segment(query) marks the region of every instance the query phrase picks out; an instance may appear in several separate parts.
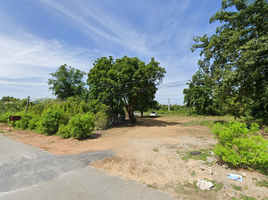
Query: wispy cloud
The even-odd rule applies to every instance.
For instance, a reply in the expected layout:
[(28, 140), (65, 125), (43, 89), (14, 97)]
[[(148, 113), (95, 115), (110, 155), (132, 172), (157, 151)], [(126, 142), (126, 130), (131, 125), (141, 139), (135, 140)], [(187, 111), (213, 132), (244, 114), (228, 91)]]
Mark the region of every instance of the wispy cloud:
[[(3, 9), (1, 5), (10, 4), (4, 8), (13, 8), (9, 1), (0, 2), (0, 57), (0, 66), (1, 70), (0, 77), (0, 96), (8, 93), (21, 94), (27, 90), (27, 96), (31, 92), (42, 97), (52, 94), (48, 90), (47, 81), (50, 73), (54, 72), (61, 65), (66, 63), (71, 66), (88, 72), (94, 61), (99, 57), (112, 55), (115, 59), (126, 55), (131, 57), (136, 56), (148, 63), (151, 57), (155, 57), (156, 61), (160, 62), (160, 66), (166, 68), (167, 72), (164, 83), (174, 82), (180, 80), (189, 80), (197, 69), (198, 52), (192, 54), (190, 50), (193, 36), (212, 32), (215, 26), (209, 26), (207, 14), (215, 12), (207, 6), (219, 4), (221, 0), (210, 1), (206, 0), (198, 2), (194, 0), (185, 1), (169, 0), (137, 0), (133, 1), (129, 0), (124, 1), (118, 0), (110, 1), (66, 0), (41, 0), (32, 2), (27, 2), (34, 10), (38, 10), (43, 14), (31, 13), (39, 19), (33, 20), (28, 16), (27, 20), (22, 21), (19, 16), (32, 15), (24, 11), (28, 6), (16, 11), (21, 12), (11, 16), (12, 11)], [(183, 85), (179, 85), (175, 88), (170, 88), (173, 92), (167, 90), (158, 90), (159, 100), (161, 95), (170, 95), (176, 93), (181, 100)], [(206, 25), (203, 24), (206, 19)]]

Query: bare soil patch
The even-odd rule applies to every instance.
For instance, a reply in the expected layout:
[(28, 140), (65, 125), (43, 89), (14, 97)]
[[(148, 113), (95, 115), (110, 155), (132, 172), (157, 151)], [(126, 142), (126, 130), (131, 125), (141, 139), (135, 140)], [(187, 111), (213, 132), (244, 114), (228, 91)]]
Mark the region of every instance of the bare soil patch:
[[(93, 163), (94, 167), (103, 170), (112, 175), (117, 175), (146, 184), (149, 187), (165, 191), (174, 196), (184, 199), (230, 199), (235, 198), (239, 199), (244, 195), (260, 199), (268, 198), (268, 188), (254, 185), (255, 180), (266, 180), (267, 177), (257, 172), (231, 169), (213, 163), (213, 165), (192, 159), (184, 160), (182, 155), (190, 151), (199, 151), (203, 152), (208, 149), (212, 149), (217, 142), (208, 128), (204, 126), (186, 124), (186, 122), (207, 120), (213, 121), (218, 119), (208, 117), (204, 118), (173, 116), (166, 116), (157, 118), (137, 118), (137, 123), (133, 125), (125, 122), (105, 131), (97, 131), (89, 138), (84, 140), (68, 139), (63, 139), (57, 136), (47, 136), (29, 131), (17, 130), (8, 131), (9, 127), (2, 125), (0, 128), (2, 131), (1, 135), (23, 142), (59, 155), (76, 154), (85, 152), (112, 149), (117, 152), (115, 156)], [(214, 187), (208, 191), (203, 191), (195, 187), (196, 180), (205, 178), (214, 182)], [(227, 173), (243, 175), (243, 182), (240, 182), (226, 178)]]

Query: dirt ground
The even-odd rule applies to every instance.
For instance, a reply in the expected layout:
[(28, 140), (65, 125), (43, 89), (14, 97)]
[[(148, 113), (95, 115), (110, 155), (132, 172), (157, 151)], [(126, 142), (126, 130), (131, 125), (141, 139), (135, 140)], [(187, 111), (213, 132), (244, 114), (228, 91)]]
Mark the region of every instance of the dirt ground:
[[(164, 191), (176, 197), (184, 199), (247, 199), (247, 197), (253, 197), (256, 199), (268, 199), (268, 187), (261, 187), (256, 185), (257, 181), (268, 180), (265, 176), (259, 173), (252, 171), (230, 169), (225, 165), (213, 164), (205, 163), (199, 160), (195, 160), (191, 159), (185, 160), (180, 152), (199, 151), (203, 152), (213, 148), (217, 142), (208, 128), (204, 126), (192, 125), (188, 122), (207, 120), (216, 120), (209, 117), (205, 118), (174, 116), (167, 116), (156, 118), (137, 118), (137, 122), (134, 126), (126, 122), (119, 124), (112, 128), (102, 131), (97, 131), (89, 138), (84, 140), (68, 139), (63, 139), (57, 136), (47, 136), (29, 131), (17, 130), (9, 130), (9, 126), (3, 125), (0, 128), (3, 136), (14, 139), (59, 155), (65, 155), (76, 154), (85, 152), (111, 149), (117, 152), (115, 156), (93, 163), (93, 166), (98, 169), (103, 170), (112, 175), (120, 176), (143, 183), (152, 188)], [(203, 191), (194, 184), (197, 180), (204, 178), (214, 182), (214, 187), (207, 191)], [(232, 180), (226, 177), (228, 173), (242, 175), (243, 177), (243, 182)]]

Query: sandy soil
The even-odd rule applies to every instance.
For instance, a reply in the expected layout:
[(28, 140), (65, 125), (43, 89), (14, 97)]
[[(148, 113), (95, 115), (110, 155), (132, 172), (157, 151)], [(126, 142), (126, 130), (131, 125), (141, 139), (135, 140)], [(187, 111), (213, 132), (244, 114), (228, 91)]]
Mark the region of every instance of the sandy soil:
[[(12, 130), (8, 133), (9, 127), (1, 125), (0, 129), (5, 131), (2, 135), (31, 145), (59, 155), (76, 154), (84, 152), (112, 149), (117, 152), (115, 156), (93, 163), (93, 166), (112, 175), (117, 175), (146, 184), (149, 187), (165, 191), (174, 196), (186, 199), (226, 199), (236, 198), (240, 199), (241, 194), (259, 199), (268, 197), (268, 188), (264, 187), (257, 187), (252, 179), (262, 180), (266, 180), (265, 176), (259, 173), (250, 171), (229, 169), (217, 164), (211, 165), (195, 160), (183, 160), (181, 156), (178, 152), (189, 151), (213, 148), (217, 142), (207, 127), (195, 125), (188, 125), (184, 122), (207, 120), (211, 120), (211, 118), (202, 119), (198, 118), (172, 116), (170, 117), (148, 118), (138, 118), (136, 124), (123, 123), (104, 131), (97, 131), (89, 138), (85, 140), (67, 139), (62, 139), (57, 136), (47, 136), (29, 131), (24, 131)], [(222, 186), (221, 191), (216, 191), (216, 187), (207, 191), (203, 191), (195, 187), (193, 183), (202, 178), (206, 178), (213, 181)], [(227, 173), (243, 175), (243, 182), (227, 179)], [(238, 186), (235, 190), (233, 186)]]

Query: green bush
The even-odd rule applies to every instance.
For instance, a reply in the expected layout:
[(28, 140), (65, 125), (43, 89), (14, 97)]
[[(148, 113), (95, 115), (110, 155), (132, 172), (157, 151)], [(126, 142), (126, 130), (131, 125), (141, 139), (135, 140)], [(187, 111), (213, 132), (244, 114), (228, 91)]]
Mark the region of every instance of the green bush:
[(61, 126), (57, 134), (59, 134), (64, 138), (72, 137), (75, 138), (79, 139), (89, 137), (87, 136), (91, 135), (94, 129), (94, 124), (95, 118), (91, 115), (88, 113), (86, 114), (78, 114), (71, 119), (66, 126), (62, 125)]
[(0, 113), (0, 122), (5, 123), (9, 123), (9, 116), (15, 115), (15, 113), (11, 112), (7, 112), (5, 113)]
[(62, 118), (64, 118), (64, 114), (62, 110), (56, 107), (52, 107), (45, 111), (41, 117), (40, 122), (39, 131), (41, 131), (41, 133), (54, 134), (58, 132), (60, 121), (61, 123)]
[(19, 129), (27, 129), (28, 128), (29, 120), (30, 122), (30, 117), (26, 115), (22, 115), (21, 117), (22, 117), (20, 120), (15, 122), (15, 127)]
[(218, 123), (213, 127), (212, 131), (216, 137), (219, 141), (215, 148), (215, 154), (222, 158), (222, 160), (231, 164), (234, 166), (249, 166), (256, 169), (264, 169), (268, 164), (268, 141), (261, 136), (257, 135), (258, 129), (258, 124), (252, 123), (250, 130), (245, 123), (231, 122), (223, 125)]
[(69, 125), (61, 124), (60, 123), (59, 129), (57, 133), (59, 135), (63, 138), (67, 138), (71, 137), (70, 132), (70, 126)]
[(31, 130), (36, 128), (38, 123), (40, 119), (40, 117), (36, 116), (34, 118), (30, 119), (28, 126), (29, 130), (30, 128)]

